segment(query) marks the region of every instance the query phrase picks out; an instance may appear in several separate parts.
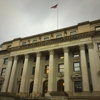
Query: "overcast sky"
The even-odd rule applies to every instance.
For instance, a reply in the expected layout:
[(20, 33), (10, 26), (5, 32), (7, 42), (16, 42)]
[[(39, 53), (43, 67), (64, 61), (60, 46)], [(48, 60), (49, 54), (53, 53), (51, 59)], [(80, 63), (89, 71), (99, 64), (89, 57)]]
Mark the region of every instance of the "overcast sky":
[(12, 40), (15, 38), (21, 37), (21, 38), (45, 32), (55, 30), (57, 29), (57, 9), (51, 9), (51, 6), (56, 5), (58, 2), (58, 29), (75, 25), (80, 22), (89, 21), (100, 19), (100, 0), (0, 0), (0, 44), (1, 44), (6, 41)]

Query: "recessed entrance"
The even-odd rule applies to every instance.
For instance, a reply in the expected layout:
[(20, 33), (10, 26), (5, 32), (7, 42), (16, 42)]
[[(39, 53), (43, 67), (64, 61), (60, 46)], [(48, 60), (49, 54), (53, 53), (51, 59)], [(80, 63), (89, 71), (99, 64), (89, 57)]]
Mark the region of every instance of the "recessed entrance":
[(57, 84), (57, 91), (64, 91), (64, 79), (63, 81), (62, 79), (58, 81)]
[(32, 93), (33, 89), (33, 84), (34, 84), (33, 80), (30, 84), (30, 87), (29, 94)]

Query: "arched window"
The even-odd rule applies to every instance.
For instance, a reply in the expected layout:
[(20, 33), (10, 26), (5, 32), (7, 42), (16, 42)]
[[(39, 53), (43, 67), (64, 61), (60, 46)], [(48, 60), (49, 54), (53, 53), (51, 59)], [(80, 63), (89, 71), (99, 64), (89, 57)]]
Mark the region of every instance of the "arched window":
[(64, 91), (64, 79), (63, 81), (62, 79), (58, 81), (57, 84), (57, 91)]
[(47, 94), (48, 86), (48, 80), (46, 80), (45, 82), (44, 80), (43, 87), (43, 95), (44, 97), (46, 92)]
[(33, 80), (30, 84), (30, 87), (29, 94), (32, 93), (33, 89), (33, 84), (34, 84)]

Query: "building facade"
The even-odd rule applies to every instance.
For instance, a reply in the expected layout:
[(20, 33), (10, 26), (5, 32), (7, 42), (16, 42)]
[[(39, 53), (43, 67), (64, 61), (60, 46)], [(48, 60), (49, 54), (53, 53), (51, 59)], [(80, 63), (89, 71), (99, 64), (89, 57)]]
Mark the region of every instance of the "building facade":
[(1, 93), (6, 93), (15, 94), (21, 96), (27, 96), (31, 98), (38, 97), (49, 97), (52, 91), (57, 91), (55, 92), (61, 91), (65, 92), (70, 96), (68, 97), (81, 96), (100, 96), (100, 20), (90, 21), (79, 23), (77, 25), (44, 33), (28, 37), (22, 38), (17, 38), (10, 41), (4, 42), (0, 51), (0, 89)]

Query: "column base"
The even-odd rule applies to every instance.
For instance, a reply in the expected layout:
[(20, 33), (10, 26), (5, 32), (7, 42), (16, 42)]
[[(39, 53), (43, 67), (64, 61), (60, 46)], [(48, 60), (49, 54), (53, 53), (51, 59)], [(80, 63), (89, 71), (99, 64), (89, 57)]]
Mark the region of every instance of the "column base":
[(48, 91), (49, 92), (45, 93), (45, 99), (51, 99), (51, 95), (49, 94), (52, 92)]
[(20, 93), (15, 94), (21, 98), (26, 99), (29, 97), (29, 94), (24, 92), (20, 92)]
[(37, 99), (41, 98), (41, 93), (37, 92), (33, 92), (29, 95), (29, 99)]

